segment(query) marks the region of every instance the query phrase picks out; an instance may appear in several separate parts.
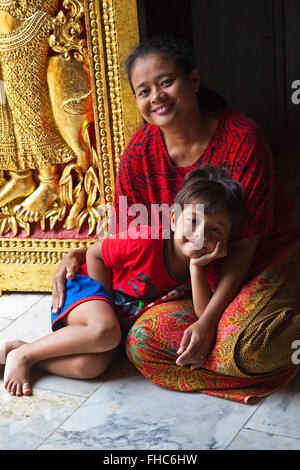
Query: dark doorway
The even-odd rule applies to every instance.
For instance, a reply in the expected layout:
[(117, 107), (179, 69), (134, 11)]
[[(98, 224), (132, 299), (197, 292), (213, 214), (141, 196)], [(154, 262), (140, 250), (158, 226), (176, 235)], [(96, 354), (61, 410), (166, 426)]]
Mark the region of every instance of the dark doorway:
[(140, 30), (141, 38), (149, 37), (166, 30), (178, 37), (188, 39), (194, 48), (197, 63), (205, 86), (221, 94), (227, 103), (228, 108), (236, 109), (246, 114), (257, 122), (263, 129), (273, 149), (275, 149), (299, 135), (300, 123), (300, 105), (296, 105), (292, 102), (293, 84), (296, 80), (300, 80), (300, 58), (299, 54), (300, 34), (299, 22), (300, 16), (300, 0), (252, 0), (248, 2), (241, 0), (138, 0)]

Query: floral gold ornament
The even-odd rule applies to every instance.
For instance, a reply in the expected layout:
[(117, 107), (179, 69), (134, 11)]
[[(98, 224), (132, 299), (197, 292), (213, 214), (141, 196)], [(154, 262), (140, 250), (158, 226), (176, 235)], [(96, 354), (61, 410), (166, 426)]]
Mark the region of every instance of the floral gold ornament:
[(79, 37), (81, 36), (82, 30), (82, 26), (80, 20), (83, 16), (84, 13), (83, 2), (78, 0), (65, 0), (62, 5), (66, 8), (70, 8), (70, 15), (65, 15), (63, 11), (60, 10), (53, 22), (54, 33), (49, 37), (49, 44), (54, 51), (59, 52), (64, 59), (70, 59), (72, 55), (77, 60), (80, 62), (88, 62), (88, 55), (86, 47), (86, 40)]

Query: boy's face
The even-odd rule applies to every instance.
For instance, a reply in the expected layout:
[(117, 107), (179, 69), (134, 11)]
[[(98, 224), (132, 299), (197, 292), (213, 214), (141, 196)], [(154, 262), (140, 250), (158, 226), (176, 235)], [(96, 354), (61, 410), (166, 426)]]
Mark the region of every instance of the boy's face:
[(230, 234), (232, 223), (230, 218), (223, 204), (221, 204), (215, 214), (208, 215), (204, 215), (204, 208), (203, 204), (198, 203), (196, 204), (187, 204), (184, 208), (175, 222), (174, 210), (171, 215), (171, 228), (174, 233), (174, 244), (181, 254), (189, 258), (197, 258), (207, 253), (213, 252), (218, 242), (222, 242), (225, 246)]

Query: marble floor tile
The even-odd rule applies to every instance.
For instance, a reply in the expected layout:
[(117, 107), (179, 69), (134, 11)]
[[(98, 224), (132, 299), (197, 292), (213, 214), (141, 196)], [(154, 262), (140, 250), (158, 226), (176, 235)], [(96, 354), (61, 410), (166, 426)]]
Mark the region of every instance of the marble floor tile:
[(105, 382), (92, 396), (41, 445), (38, 449), (108, 449), (113, 450), (136, 449), (158, 450), (174, 449), (224, 449), (256, 410), (258, 405), (249, 406), (196, 393), (186, 394), (163, 389), (153, 384), (139, 374), (133, 366), (124, 357), (124, 365)]
[(1, 317), (0, 318), (0, 331), (4, 330), (13, 320)]
[(79, 397), (75, 397), (70, 395), (38, 390), (32, 396), (22, 397), (14, 397), (0, 389), (1, 414), (0, 412), (0, 450), (33, 450), (82, 404), (84, 399)]
[(242, 429), (237, 436), (233, 441), (227, 448), (227, 450), (300, 450), (300, 440), (279, 435), (276, 435), (249, 429)]
[[(165, 390), (149, 382), (120, 354), (109, 369), (99, 379), (82, 381), (58, 377), (36, 369), (32, 371), (33, 397), (12, 397), (3, 389), (0, 375), (0, 449), (84, 449), (104, 450), (141, 449), (154, 450), (199, 449), (300, 450), (300, 374), (287, 386), (254, 405), (245, 405), (196, 393), (187, 394)], [(0, 296), (0, 342), (16, 338), (31, 341), (51, 332), (50, 319), (51, 295), (47, 294), (17, 294)]]
[(300, 439), (300, 375), (299, 373), (295, 379), (282, 389), (269, 396), (263, 401), (254, 415), (250, 419), (245, 427), (248, 429), (256, 430), (274, 434), (284, 435), (288, 437)]
[[(21, 315), (27, 310), (42, 299), (46, 294), (37, 294), (25, 293), (27, 294), (19, 293), (12, 293), (10, 294), (6, 293), (2, 295), (4, 296), (0, 296), (0, 316), (5, 318), (12, 319), (16, 319)], [(46, 295), (50, 297), (49, 293)]]
[(27, 310), (24, 306), (24, 313), (20, 315), (3, 330), (0, 333), (0, 342), (14, 339), (18, 339), (26, 341), (33, 341), (51, 332), (50, 315), (51, 297), (47, 295), (39, 297)]

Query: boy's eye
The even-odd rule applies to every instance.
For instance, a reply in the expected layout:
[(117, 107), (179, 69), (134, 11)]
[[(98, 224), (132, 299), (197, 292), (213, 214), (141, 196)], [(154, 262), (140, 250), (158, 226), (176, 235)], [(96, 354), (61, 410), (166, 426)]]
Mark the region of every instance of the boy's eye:
[(195, 225), (197, 221), (196, 218), (189, 218), (185, 220), (187, 221), (187, 222), (192, 225)]
[(212, 231), (216, 234), (221, 235), (221, 233), (220, 229), (216, 228), (213, 228)]
[(138, 93), (138, 96), (143, 96), (147, 94), (148, 92), (148, 90), (144, 89), (142, 90)]

